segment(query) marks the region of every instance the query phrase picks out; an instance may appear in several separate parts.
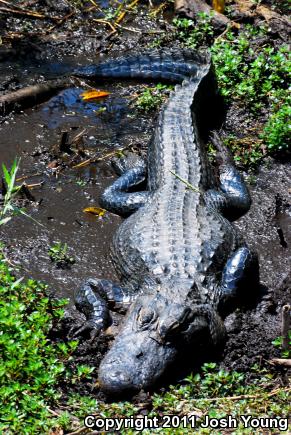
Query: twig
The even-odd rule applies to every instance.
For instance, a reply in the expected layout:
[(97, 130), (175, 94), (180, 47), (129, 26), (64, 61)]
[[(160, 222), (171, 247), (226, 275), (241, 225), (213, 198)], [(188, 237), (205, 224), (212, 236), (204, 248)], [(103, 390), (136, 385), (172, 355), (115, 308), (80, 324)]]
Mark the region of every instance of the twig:
[(43, 19), (49, 19), (53, 21), (59, 21), (63, 19), (60, 17), (52, 17), (48, 15), (43, 14), (33, 11), (21, 9), (14, 9), (2, 7), (0, 7), (0, 12), (7, 13), (16, 14), (14, 15), (29, 16), (34, 18)]
[(115, 26), (116, 26), (121, 29), (124, 30), (136, 33), (142, 34), (143, 32), (143, 31), (136, 29), (123, 26), (122, 26), (119, 24), (115, 22)]
[(17, 7), (19, 6), (13, 5), (10, 3), (4, 0), (0, 0), (0, 3), (4, 4), (10, 7), (14, 7), (19, 8)]
[(50, 408), (47, 408), (48, 411), (53, 415), (57, 417), (61, 416), (60, 415), (60, 413), (58, 413)]
[(112, 29), (112, 31), (116, 32), (116, 30), (114, 26), (109, 21), (102, 19), (93, 19), (93, 21), (99, 23), (107, 25)]
[(114, 25), (118, 24), (122, 21), (126, 14), (126, 11), (122, 11), (117, 17), (114, 23)]
[(88, 431), (88, 427), (87, 429), (85, 426), (83, 426), (81, 427), (75, 431), (73, 432), (68, 433), (68, 435), (78, 435), (83, 433), (87, 431)]
[(107, 158), (115, 156), (117, 152), (121, 152), (127, 149), (129, 147), (123, 147), (125, 148), (117, 149), (104, 155), (100, 157), (92, 157), (72, 167), (73, 169), (78, 168), (80, 168), (88, 165), (88, 164), (96, 162), (105, 160)]
[(278, 358), (274, 358), (268, 361), (270, 364), (277, 365), (285, 367), (291, 367), (291, 359)]
[(43, 185), (44, 183), (44, 181), (40, 181), (42, 182), (31, 184), (27, 184), (26, 187), (30, 189), (37, 187), (39, 187)]
[(199, 192), (199, 189), (195, 188), (192, 184), (189, 183), (184, 179), (178, 175), (174, 172), (170, 170), (171, 174), (173, 175), (182, 182), (190, 189), (195, 192)]
[(23, 109), (28, 107), (32, 107), (35, 105), (45, 101), (53, 95), (61, 90), (71, 86), (71, 81), (67, 79), (60, 79), (62, 80), (49, 81), (35, 85), (25, 87), (16, 91), (6, 94), (0, 96), (0, 114), (4, 115), (8, 114), (11, 110), (19, 109), (19, 108)]
[(288, 388), (279, 388), (274, 390), (269, 393), (266, 393), (264, 396), (263, 394), (245, 395), (232, 396), (220, 397), (207, 398), (199, 399), (193, 399), (193, 401), (198, 401), (203, 400), (208, 401), (227, 400), (234, 400), (247, 399), (265, 397), (271, 397), (281, 392), (287, 392), (291, 391), (291, 387), (286, 387)]
[(282, 350), (284, 351), (289, 349), (289, 335), (290, 315), (290, 306), (289, 304), (282, 306), (282, 324), (281, 328), (282, 340)]
[(75, 15), (75, 11), (73, 11), (71, 12), (64, 17), (58, 22), (54, 25), (50, 27), (47, 31), (48, 32), (50, 32), (61, 25), (66, 21), (72, 16)]
[(95, 8), (99, 9), (99, 7), (94, 0), (89, 0)]
[(37, 173), (34, 173), (30, 175), (28, 175), (22, 176), (16, 179), (17, 182), (20, 182), (30, 178), (42, 175), (43, 174), (39, 172), (35, 172)]
[(162, 3), (156, 8), (151, 11), (150, 14), (151, 15), (154, 17), (156, 17), (161, 11), (167, 7), (168, 3), (167, 2), (163, 2), (165, 3)]
[(234, 21), (230, 21), (232, 22), (228, 23), (224, 31), (219, 35), (215, 38), (215, 41), (219, 41), (218, 40), (223, 38), (228, 32), (230, 30), (233, 28), (237, 28), (238, 29), (240, 28), (240, 24)]
[(71, 144), (75, 144), (77, 142), (82, 138), (85, 133), (87, 133), (87, 129), (85, 128), (80, 132), (71, 140)]

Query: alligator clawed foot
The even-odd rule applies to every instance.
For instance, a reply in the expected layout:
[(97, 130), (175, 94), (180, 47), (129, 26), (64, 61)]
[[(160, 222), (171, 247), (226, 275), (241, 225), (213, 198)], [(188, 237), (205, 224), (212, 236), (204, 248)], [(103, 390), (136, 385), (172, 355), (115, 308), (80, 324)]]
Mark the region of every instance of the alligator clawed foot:
[(77, 338), (81, 336), (85, 333), (89, 333), (90, 337), (90, 338), (89, 342), (92, 343), (97, 337), (100, 333), (101, 329), (101, 327), (98, 328), (97, 326), (90, 321), (87, 321), (80, 327), (73, 326), (70, 330), (68, 334), (68, 338), (71, 339)]

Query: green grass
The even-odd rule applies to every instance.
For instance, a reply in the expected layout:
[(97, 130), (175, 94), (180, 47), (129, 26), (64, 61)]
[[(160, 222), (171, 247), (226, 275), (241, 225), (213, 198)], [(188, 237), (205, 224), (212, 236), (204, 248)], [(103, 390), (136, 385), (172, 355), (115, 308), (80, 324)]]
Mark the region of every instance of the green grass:
[(10, 170), (7, 168), (5, 164), (2, 164), (3, 179), (3, 188), (1, 189), (5, 191), (3, 204), (1, 204), (0, 213), (0, 226), (6, 224), (11, 220), (13, 216), (20, 215), (26, 216), (39, 225), (43, 225), (26, 213), (24, 209), (17, 206), (16, 201), (17, 196), (23, 189), (24, 185), (16, 186), (16, 176), (19, 169), (20, 159), (15, 158)]
[(0, 226), (5, 224), (11, 220), (14, 215), (21, 214), (25, 214), (25, 212), (14, 204), (15, 197), (20, 190), (21, 186), (15, 186), (17, 172), (19, 168), (20, 160), (16, 158), (13, 163), (10, 170), (6, 166), (4, 163), (2, 165), (3, 179), (6, 192), (5, 192), (3, 204), (0, 211)]

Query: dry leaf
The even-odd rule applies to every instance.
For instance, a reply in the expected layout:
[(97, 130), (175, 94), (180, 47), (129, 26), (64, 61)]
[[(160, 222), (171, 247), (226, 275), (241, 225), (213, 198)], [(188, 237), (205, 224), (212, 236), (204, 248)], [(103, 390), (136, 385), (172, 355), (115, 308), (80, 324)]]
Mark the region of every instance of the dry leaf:
[(83, 208), (83, 212), (95, 215), (95, 216), (102, 217), (105, 215), (106, 211), (105, 209), (98, 207), (88, 207), (84, 209)]
[(223, 14), (225, 7), (225, 0), (213, 0), (212, 3), (214, 10), (218, 12)]
[(105, 91), (101, 91), (94, 89), (92, 90), (85, 91), (81, 94), (80, 94), (84, 102), (85, 101), (90, 101), (96, 99), (107, 97), (110, 93)]

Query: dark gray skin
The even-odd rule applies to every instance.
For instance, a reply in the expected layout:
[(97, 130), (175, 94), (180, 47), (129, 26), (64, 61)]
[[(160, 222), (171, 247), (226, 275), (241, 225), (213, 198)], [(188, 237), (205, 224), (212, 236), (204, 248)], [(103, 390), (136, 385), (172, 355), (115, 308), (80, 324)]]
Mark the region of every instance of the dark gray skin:
[[(100, 204), (109, 210), (124, 215), (132, 214), (120, 225), (113, 242), (112, 257), (121, 282), (117, 285), (105, 280), (90, 280), (76, 292), (76, 305), (86, 316), (87, 322), (76, 334), (91, 329), (93, 338), (110, 324), (109, 306), (114, 309), (121, 305), (130, 307), (119, 332), (111, 348), (102, 361), (99, 370), (99, 380), (102, 390), (110, 395), (132, 393), (152, 387), (160, 378), (183, 350), (195, 346), (206, 339), (215, 346), (225, 338), (223, 317), (237, 306), (242, 297), (248, 298), (258, 285), (259, 274), (256, 256), (252, 254), (236, 231), (230, 221), (242, 215), (250, 208), (251, 199), (242, 178), (234, 166), (230, 156), (222, 146), (216, 134), (212, 139), (219, 153), (219, 178), (215, 177), (208, 163), (205, 146), (199, 133), (199, 111), (201, 104), (214, 89), (214, 80), (209, 57), (182, 50), (178, 52), (159, 52), (120, 59), (79, 71), (79, 75), (86, 75), (122, 77), (148, 77), (178, 80), (185, 79), (182, 84), (177, 86), (160, 113), (154, 135), (148, 150), (148, 165), (139, 160), (134, 167), (121, 169), (122, 175), (101, 197)], [(140, 192), (129, 191), (147, 180), (147, 190)]]

